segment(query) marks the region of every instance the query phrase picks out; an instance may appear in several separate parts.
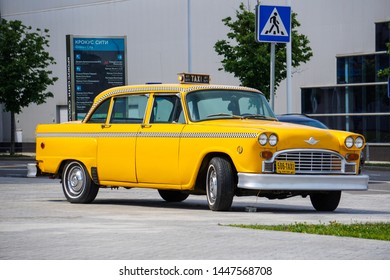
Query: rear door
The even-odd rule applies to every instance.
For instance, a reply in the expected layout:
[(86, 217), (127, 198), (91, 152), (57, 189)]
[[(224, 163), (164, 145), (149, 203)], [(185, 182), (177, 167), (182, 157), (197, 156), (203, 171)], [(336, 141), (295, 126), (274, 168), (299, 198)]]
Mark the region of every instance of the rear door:
[(99, 181), (105, 181), (128, 182), (137, 182), (135, 162), (135, 149), (137, 134), (141, 127), (145, 114), (148, 98), (148, 94), (131, 94), (127, 95), (123, 95), (112, 98), (112, 106), (110, 112), (110, 116), (105, 124), (101, 126), (101, 133), (98, 139), (98, 148), (97, 155)]
[(153, 105), (150, 114), (150, 121), (144, 124), (141, 128), (137, 138), (136, 149), (136, 172), (139, 183), (161, 184), (161, 187), (174, 188), (180, 189), (179, 170), (179, 149), (181, 133), (185, 125), (182, 107), (181, 100), (178, 94), (153, 94)]

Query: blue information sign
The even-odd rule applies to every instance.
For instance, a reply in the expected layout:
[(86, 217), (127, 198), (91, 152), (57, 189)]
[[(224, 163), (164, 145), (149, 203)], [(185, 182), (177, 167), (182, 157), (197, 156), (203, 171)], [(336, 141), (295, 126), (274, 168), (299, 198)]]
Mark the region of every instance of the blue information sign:
[(278, 6), (258, 5), (256, 8), (256, 40), (259, 42), (266, 42), (285, 43), (290, 42), (291, 28), (291, 7), (287, 6)]
[(68, 107), (68, 120), (80, 120), (84, 118), (97, 94), (110, 87), (121, 86), (126, 84), (126, 36), (118, 37), (114, 36), (102, 37), (94, 37), (67, 35), (67, 45)]

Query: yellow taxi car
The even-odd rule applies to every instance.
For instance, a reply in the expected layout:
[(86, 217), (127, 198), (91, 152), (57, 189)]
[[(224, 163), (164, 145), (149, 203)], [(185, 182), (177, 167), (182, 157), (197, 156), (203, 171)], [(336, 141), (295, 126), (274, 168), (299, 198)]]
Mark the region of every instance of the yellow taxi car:
[(133, 85), (109, 89), (98, 95), (83, 121), (58, 124), (39, 124), (36, 129), (36, 160), (40, 172), (61, 178), (64, 195), (70, 203), (89, 203), (94, 200), (100, 188), (111, 187), (138, 188), (156, 188), (163, 199), (170, 202), (181, 202), (191, 194), (206, 194), (209, 209), (217, 211), (230, 210), (234, 196), (252, 195), (272, 199), (282, 199), (295, 196), (310, 197), (313, 207), (319, 211), (333, 211), (338, 207), (342, 190), (367, 190), (368, 176), (358, 174), (360, 154), (365, 145), (364, 136), (350, 132), (320, 129), (277, 121), (263, 94), (257, 90), (244, 87), (209, 84), (209, 76), (181, 73), (179, 84)]

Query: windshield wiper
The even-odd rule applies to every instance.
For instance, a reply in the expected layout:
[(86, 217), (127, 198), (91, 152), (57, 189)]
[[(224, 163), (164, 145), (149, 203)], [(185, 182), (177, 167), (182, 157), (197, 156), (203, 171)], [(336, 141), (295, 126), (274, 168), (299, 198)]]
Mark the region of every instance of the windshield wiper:
[(207, 116), (207, 118), (214, 117), (228, 117), (242, 119), (243, 117), (237, 115), (225, 113), (219, 113), (215, 114), (211, 114)]
[(252, 114), (248, 115), (242, 116), (242, 118), (247, 119), (260, 119), (273, 120), (277, 120), (274, 118), (270, 117), (260, 114)]
[(215, 114), (211, 114), (207, 116), (207, 118), (216, 117), (227, 117), (237, 119), (260, 119), (273, 120), (277, 120), (274, 118), (270, 117), (260, 114), (247, 114), (243, 115), (243, 116), (226, 113), (217, 113)]

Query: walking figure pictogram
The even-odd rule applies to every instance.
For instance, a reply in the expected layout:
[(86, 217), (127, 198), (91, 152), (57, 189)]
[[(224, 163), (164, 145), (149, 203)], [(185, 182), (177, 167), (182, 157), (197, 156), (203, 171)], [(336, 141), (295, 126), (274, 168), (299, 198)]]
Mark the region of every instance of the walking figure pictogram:
[(276, 12), (274, 12), (273, 16), (271, 16), (269, 20), (272, 25), (270, 29), (265, 32), (265, 34), (267, 34), (271, 33), (275, 26), (277, 32), (273, 31), (273, 35), (278, 34), (284, 35), (284, 32), (282, 31), (280, 31), (279, 26), (280, 23), (279, 22), (277, 19), (278, 13)]
[(259, 5), (256, 9), (256, 40), (259, 42), (290, 42), (291, 22), (291, 8), (282, 6), (275, 6)]

